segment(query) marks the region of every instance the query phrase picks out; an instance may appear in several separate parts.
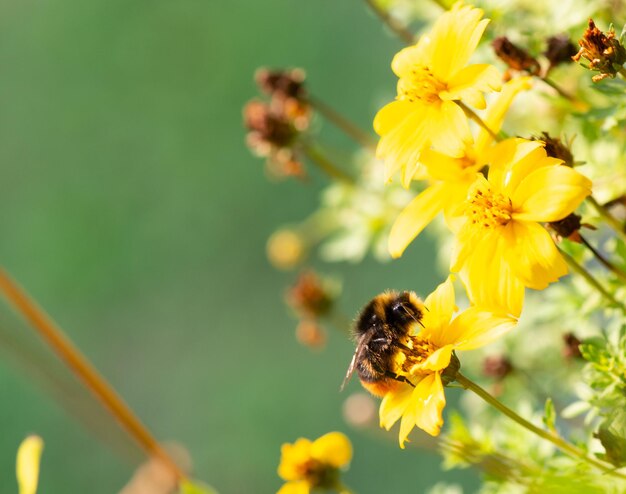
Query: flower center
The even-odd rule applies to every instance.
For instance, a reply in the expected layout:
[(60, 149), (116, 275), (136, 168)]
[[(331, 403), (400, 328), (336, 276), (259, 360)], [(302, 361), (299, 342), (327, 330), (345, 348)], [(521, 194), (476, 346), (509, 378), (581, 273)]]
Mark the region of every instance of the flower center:
[(419, 335), (408, 337), (407, 348), (403, 352), (405, 358), (401, 365), (401, 369), (403, 373), (409, 374), (412, 368), (417, 364), (421, 364), (433, 353), (438, 349), (429, 339)]
[(500, 193), (494, 193), (485, 183), (477, 183), (471, 187), (468, 194), (469, 198), (466, 207), (465, 214), (470, 220), (472, 224), (480, 225), (486, 228), (491, 228), (506, 225), (511, 219), (512, 207), (511, 200), (507, 197)]
[(311, 487), (329, 489), (336, 485), (338, 476), (337, 469), (319, 461), (311, 458), (300, 466), (300, 477), (308, 482)]
[(410, 102), (415, 102), (419, 101), (430, 104), (440, 101), (439, 93), (446, 90), (446, 85), (435, 77), (429, 68), (424, 66), (417, 66), (412, 70), (410, 75), (402, 78), (398, 81), (398, 95), (401, 100), (407, 100)]

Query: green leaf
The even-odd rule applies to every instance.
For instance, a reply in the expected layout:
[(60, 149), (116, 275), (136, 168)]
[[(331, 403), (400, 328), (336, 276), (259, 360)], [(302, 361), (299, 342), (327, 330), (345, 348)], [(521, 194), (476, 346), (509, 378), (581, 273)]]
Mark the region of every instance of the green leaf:
[(544, 414), (543, 421), (547, 428), (552, 431), (555, 431), (555, 426), (556, 414), (553, 402), (551, 398), (547, 398), (545, 404), (545, 409)]
[(216, 490), (206, 484), (202, 484), (195, 481), (186, 480), (181, 483), (178, 494), (218, 494)]
[(618, 467), (626, 465), (626, 410), (615, 410), (613, 416), (607, 419), (601, 424), (599, 429), (595, 436), (601, 441), (606, 453), (600, 456), (605, 460)]

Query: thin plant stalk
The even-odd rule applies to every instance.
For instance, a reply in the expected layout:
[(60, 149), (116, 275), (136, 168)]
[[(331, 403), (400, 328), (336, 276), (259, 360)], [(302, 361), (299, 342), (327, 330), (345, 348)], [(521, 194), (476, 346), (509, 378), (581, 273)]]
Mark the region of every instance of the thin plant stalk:
[(547, 76), (539, 77), (544, 83), (552, 88), (562, 97), (568, 100), (573, 103), (580, 103), (575, 97), (564, 90), (557, 84)]
[(304, 153), (310, 161), (314, 163), (317, 167), (332, 179), (335, 179), (354, 186), (355, 181), (352, 177), (338, 167), (331, 161), (316, 147), (312, 145), (306, 145), (302, 148)]
[(540, 437), (550, 442), (563, 451), (574, 457), (578, 458), (610, 475), (626, 480), (626, 476), (613, 468), (601, 462), (590, 457), (582, 450), (558, 436), (538, 427), (525, 419), (503, 404), (481, 387), (460, 373), (458, 373), (456, 379), (463, 387), (475, 393), (485, 401), (499, 411), (516, 422), (523, 427)]
[(607, 209), (595, 200), (592, 196), (588, 196), (587, 200), (602, 218), (618, 235), (622, 240), (622, 241), (626, 242), (626, 233), (624, 230), (624, 225), (612, 215), (610, 213)]
[(561, 254), (571, 269), (581, 276), (594, 288), (608, 301), (613, 305), (618, 306), (626, 315), (626, 306), (619, 301), (590, 274), (584, 267), (579, 264), (567, 253), (560, 249)]
[(623, 78), (626, 79), (626, 68), (622, 67), (618, 70), (618, 71)]
[(308, 103), (323, 116), (356, 142), (363, 147), (372, 151), (376, 151), (376, 141), (373, 137), (342, 115), (329, 105), (315, 97), (309, 96), (307, 99)]
[(163, 462), (180, 481), (184, 480), (186, 476), (182, 470), (156, 440), (145, 426), (107, 381), (98, 372), (94, 366), (51, 319), (9, 276), (4, 270), (0, 267), (0, 290), (12, 305), (33, 327), (42, 338), (69, 368), (100, 401), (103, 405), (145, 452), (148, 456), (157, 458)]
[(376, 2), (376, 0), (363, 0), (380, 20), (406, 44), (410, 45), (415, 43), (415, 37), (405, 26), (401, 25), (395, 20), (390, 15), (386, 10), (381, 8)]
[(468, 117), (476, 123), (488, 133), (496, 142), (501, 140), (500, 136), (493, 131), (484, 121), (481, 117), (470, 108), (461, 101), (455, 101)]
[(579, 235), (581, 241), (592, 253), (597, 260), (610, 271), (623, 281), (626, 281), (626, 272), (625, 272), (617, 266), (607, 259), (596, 249), (581, 235)]

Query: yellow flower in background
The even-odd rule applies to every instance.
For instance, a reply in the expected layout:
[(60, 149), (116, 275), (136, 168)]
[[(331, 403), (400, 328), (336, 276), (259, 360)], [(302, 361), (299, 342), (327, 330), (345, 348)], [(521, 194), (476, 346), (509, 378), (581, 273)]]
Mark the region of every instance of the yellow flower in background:
[(313, 441), (302, 437), (292, 444), (287, 443), (282, 445), (281, 452), (281, 459), (278, 469), (278, 475), (286, 481), (277, 494), (307, 494), (313, 489), (342, 490), (339, 475), (339, 469), (347, 466), (352, 459), (352, 446), (349, 440), (344, 434), (337, 432), (330, 432)]
[(377, 148), (377, 156), (385, 160), (386, 179), (390, 180), (398, 170), (402, 170), (402, 183), (407, 186), (418, 171), (420, 154), (430, 147), (452, 157), (462, 157), (466, 146), (473, 142), (466, 115), (457, 102), (462, 102), (479, 109), (484, 109), (486, 105), (483, 93), (500, 90), (501, 76), (496, 68), (488, 64), (467, 65), (489, 21), (482, 18), (483, 10), (459, 2), (437, 20), (431, 31), (420, 38), (417, 44), (401, 50), (392, 60), (392, 70), (399, 77), (396, 100), (382, 108), (375, 117), (374, 128), (381, 138)]
[(451, 266), (452, 272), (460, 272), (471, 299), (489, 300), (494, 305), (504, 304), (511, 313), (517, 315), (521, 312), (524, 288), (543, 289), (568, 272), (567, 266), (549, 234), (540, 223), (558, 221), (571, 214), (591, 191), (591, 181), (573, 169), (562, 165), (562, 160), (548, 157), (541, 141), (530, 141), (518, 138), (502, 141), (488, 151), (489, 166), (488, 179), (480, 174), (469, 190), (465, 206), (464, 222), (456, 234), (455, 254)]
[(18, 450), (16, 464), (16, 473), (19, 490), (19, 494), (36, 494), (39, 475), (39, 467), (41, 455), (43, 448), (43, 441), (39, 436), (31, 435), (22, 442)]
[(474, 349), (489, 343), (514, 327), (517, 319), (506, 314), (494, 312), (479, 305), (474, 305), (452, 318), (456, 310), (454, 288), (450, 277), (425, 299), (424, 305), (428, 310), (423, 313), (421, 332), (409, 337), (407, 344), (408, 349), (398, 354), (396, 374), (407, 378), (414, 386), (402, 384), (384, 396), (380, 406), (380, 425), (388, 430), (400, 419), (399, 443), (402, 449), (411, 430), (416, 426), (434, 436), (438, 435), (443, 422), (442, 413), (445, 403), (442, 376), (453, 360), (453, 351)]
[[(477, 174), (488, 162), (487, 152), (493, 144), (493, 135), (480, 127), (475, 144), (465, 146), (463, 157), (454, 158), (431, 149), (423, 150), (419, 160), (425, 167), (427, 177), (431, 183), (425, 190), (413, 199), (399, 215), (391, 230), (388, 241), (389, 251), (392, 257), (400, 257), (406, 248), (412, 241), (440, 212), (444, 212), (448, 224), (452, 224), (463, 212), (461, 206), (465, 201), (468, 189), (475, 180)], [(487, 127), (494, 133), (499, 132), (506, 114), (513, 100), (518, 93), (531, 87), (532, 77), (521, 77), (512, 80), (504, 85), (501, 93), (489, 110), (484, 121)]]

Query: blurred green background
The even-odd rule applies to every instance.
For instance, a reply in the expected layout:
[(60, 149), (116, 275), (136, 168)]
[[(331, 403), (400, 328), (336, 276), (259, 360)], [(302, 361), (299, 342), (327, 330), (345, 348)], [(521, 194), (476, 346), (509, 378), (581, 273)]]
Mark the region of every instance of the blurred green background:
[[(343, 420), (340, 407), (348, 394), (337, 392), (354, 348), (337, 333), (321, 353), (300, 347), (293, 336), (294, 321), (283, 306), (282, 293), (294, 275), (276, 272), (265, 259), (265, 240), (278, 225), (303, 219), (318, 204), (321, 176), (304, 186), (296, 181), (273, 184), (265, 179), (262, 161), (251, 156), (244, 144), (240, 107), (256, 93), (251, 74), (260, 65), (305, 67), (311, 90), (368, 129), (376, 109), (393, 95), (395, 82), (388, 63), (400, 45), (359, 2), (271, 0), (265, 2), (201, 0), (25, 0), (0, 2), (0, 213), (2, 262), (81, 347), (160, 439), (182, 443), (192, 454), (195, 473), (223, 493), (272, 493), (282, 484), (276, 473), (281, 443), (340, 429), (354, 441), (355, 457), (345, 481), (359, 493), (421, 492), (439, 479), (476, 485), (473, 473), (441, 473), (437, 456), (417, 450), (399, 450), (394, 432), (385, 439), (349, 427)], [(2, 348), (0, 368), (0, 493), (15, 493), (14, 460), (18, 443), (31, 431), (45, 439), (40, 493), (116, 493), (132, 475), (140, 456), (54, 360), (4, 306), (2, 313)], [(331, 265), (322, 271), (345, 278), (342, 310), (351, 316), (372, 296), (387, 288), (412, 288), (425, 296), (441, 279), (433, 270), (433, 245), (422, 237), (403, 260), (389, 264)], [(58, 375), (74, 403), (63, 406), (51, 396), (49, 380)], [(325, 125), (323, 136), (333, 146), (349, 149), (351, 143)], [(77, 409), (93, 423), (87, 430), (64, 408)]]

